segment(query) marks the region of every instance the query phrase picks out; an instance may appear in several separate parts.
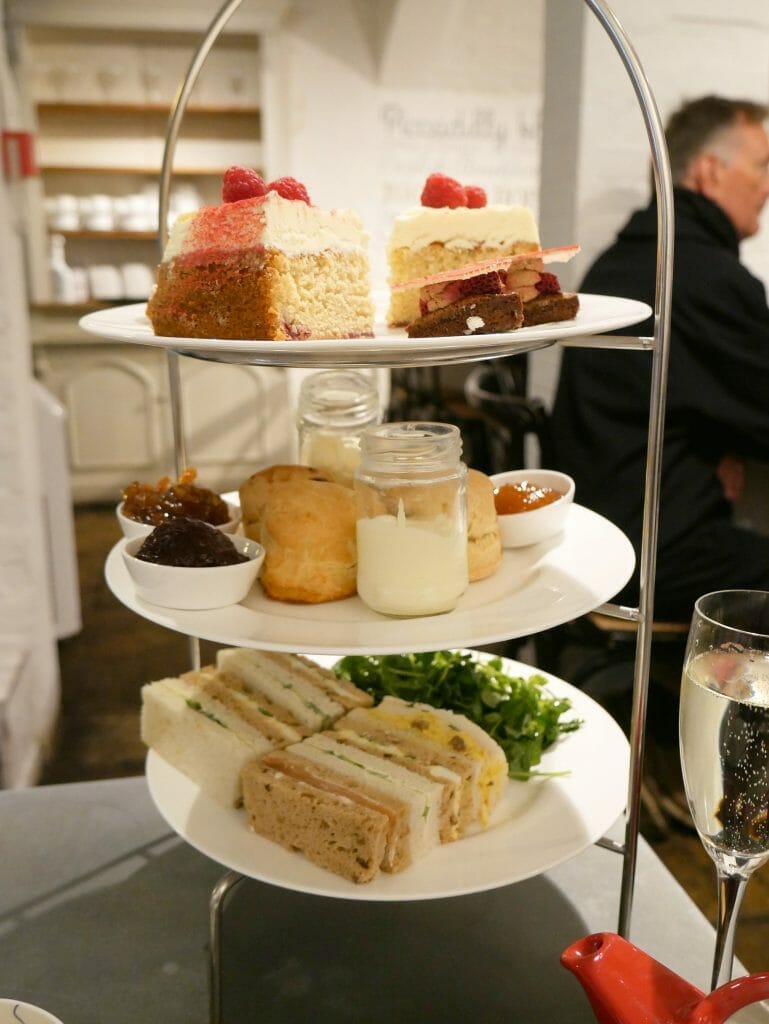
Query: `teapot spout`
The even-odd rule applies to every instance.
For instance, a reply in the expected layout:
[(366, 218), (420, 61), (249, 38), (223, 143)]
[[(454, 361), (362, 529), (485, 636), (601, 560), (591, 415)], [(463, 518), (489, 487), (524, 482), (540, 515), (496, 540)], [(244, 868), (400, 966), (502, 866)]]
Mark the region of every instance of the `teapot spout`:
[(586, 936), (568, 947), (561, 955), (561, 963), (576, 976), (586, 993), (599, 1024), (683, 1024), (704, 996), (701, 991), (617, 934), (604, 932)]

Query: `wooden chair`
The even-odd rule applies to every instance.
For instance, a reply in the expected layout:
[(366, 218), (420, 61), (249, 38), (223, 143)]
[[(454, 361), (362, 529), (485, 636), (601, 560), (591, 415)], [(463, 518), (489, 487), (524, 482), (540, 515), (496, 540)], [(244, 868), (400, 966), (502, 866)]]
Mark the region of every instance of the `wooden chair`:
[[(629, 735), (638, 624), (593, 611), (579, 619), (534, 637), (537, 666), (563, 678), (589, 695), (613, 715)], [(661, 837), (669, 834), (672, 823), (691, 830), (692, 822), (688, 809), (680, 798), (682, 791), (677, 777), (678, 761), (671, 770), (669, 752), (677, 749), (678, 702), (682, 667), (689, 623), (657, 620), (652, 626), (652, 644), (646, 732), (646, 770), (642, 787), (642, 806), (648, 822)]]

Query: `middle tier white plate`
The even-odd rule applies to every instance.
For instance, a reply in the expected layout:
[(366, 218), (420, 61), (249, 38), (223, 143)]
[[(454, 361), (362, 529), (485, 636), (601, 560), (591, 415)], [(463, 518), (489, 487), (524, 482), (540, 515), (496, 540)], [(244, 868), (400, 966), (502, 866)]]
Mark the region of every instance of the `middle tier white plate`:
[(124, 564), (121, 541), (110, 551), (104, 571), (109, 588), (123, 604), (150, 621), (187, 635), (223, 644), (275, 650), (341, 655), (351, 653), (401, 653), (483, 645), (532, 634), (577, 618), (611, 599), (631, 577), (636, 560), (632, 546), (623, 533), (606, 519), (580, 505), (572, 506), (563, 533), (539, 544), (504, 552), (502, 564), (491, 578), (471, 584), (453, 612), (428, 617), (390, 618), (372, 611), (357, 597), (316, 605), (291, 604), (268, 599), (257, 583), (242, 604), (209, 611), (178, 611), (161, 608), (140, 599)]

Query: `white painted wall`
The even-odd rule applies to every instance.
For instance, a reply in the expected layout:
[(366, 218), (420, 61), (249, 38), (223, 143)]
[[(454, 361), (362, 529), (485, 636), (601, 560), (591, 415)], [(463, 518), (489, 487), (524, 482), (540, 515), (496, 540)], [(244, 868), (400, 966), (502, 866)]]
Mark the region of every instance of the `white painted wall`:
[(526, 202), (536, 208), (538, 193), (540, 110), (542, 93), (544, 0), (502, 2), (495, 0), (306, 0), (294, 3), (278, 32), (270, 34), (265, 44), (263, 93), (269, 114), (264, 149), (267, 175), (292, 174), (306, 182), (312, 198), (323, 206), (349, 206), (360, 211), (371, 236), (372, 265), (376, 285), (385, 279), (384, 248), (393, 216), (417, 202), (426, 174), (441, 171), (487, 187), (492, 201)]
[[(46, 747), (51, 737), (59, 702), (59, 678), (49, 586), (47, 542), (44, 526), (44, 485), (33, 388), (22, 256), (22, 210), (25, 196), (23, 182), (8, 183), (0, 175), (0, 251), (3, 255), (0, 283), (0, 363), (4, 368), (0, 381), (0, 786), (12, 787), (31, 784), (37, 779)], [(19, 129), (15, 100), (2, 44), (3, 0), (0, 0), (0, 129)]]

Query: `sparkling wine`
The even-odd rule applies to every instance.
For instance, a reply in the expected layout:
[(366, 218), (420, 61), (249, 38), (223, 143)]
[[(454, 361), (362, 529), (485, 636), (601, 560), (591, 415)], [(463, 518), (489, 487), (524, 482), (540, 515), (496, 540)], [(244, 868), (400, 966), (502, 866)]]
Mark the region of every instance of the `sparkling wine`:
[(735, 869), (752, 870), (769, 858), (769, 654), (751, 654), (721, 649), (706, 652), (693, 658), (686, 667), (682, 681), (680, 720), (681, 759), (689, 805), (696, 826), (709, 853), (718, 862), (727, 858)]

